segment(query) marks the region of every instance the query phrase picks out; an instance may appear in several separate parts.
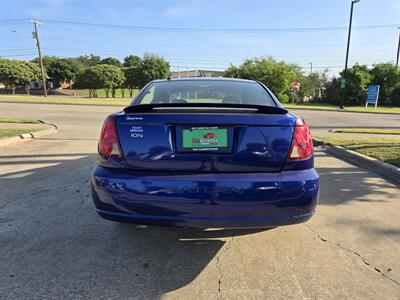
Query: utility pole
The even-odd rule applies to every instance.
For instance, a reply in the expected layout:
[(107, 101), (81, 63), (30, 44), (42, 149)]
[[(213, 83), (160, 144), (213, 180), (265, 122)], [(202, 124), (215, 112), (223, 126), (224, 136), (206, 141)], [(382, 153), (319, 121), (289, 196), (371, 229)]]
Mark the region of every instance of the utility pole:
[(400, 48), (400, 27), (398, 27), (399, 31), (399, 38), (397, 51), (396, 66), (397, 68), (399, 64)]
[(42, 57), (40, 44), (39, 37), (38, 25), (40, 25), (40, 23), (39, 22), (35, 20), (31, 20), (34, 26), (33, 38), (36, 39), (36, 43), (38, 51), (39, 60), (41, 71), (43, 85), (43, 89), (44, 97), (47, 97), (46, 81), (43, 63)]
[(348, 37), (346, 53), (345, 66), (344, 70), (341, 84), (341, 88), (343, 89), (342, 93), (342, 97), (340, 105), (340, 109), (344, 109), (345, 92), (346, 82), (347, 70), (348, 62), (349, 50), (351, 34), (352, 21), (353, 13), (353, 8), (354, 4), (359, 2), (361, 0), (352, 0), (351, 4), (350, 17), (348, 33)]
[(312, 74), (313, 70), (313, 63), (312, 62), (308, 63), (310, 64), (310, 76)]

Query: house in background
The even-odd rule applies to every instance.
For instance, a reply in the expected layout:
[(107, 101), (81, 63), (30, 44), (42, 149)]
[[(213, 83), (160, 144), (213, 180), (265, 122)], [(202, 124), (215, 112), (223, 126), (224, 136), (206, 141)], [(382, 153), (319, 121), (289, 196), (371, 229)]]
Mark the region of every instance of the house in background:
[(175, 71), (171, 72), (171, 78), (177, 78), (196, 77), (223, 77), (224, 73), (224, 71), (206, 70), (198, 70), (197, 69), (193, 70)]
[[(43, 89), (43, 82), (41, 81), (34, 81), (30, 82), (30, 89), (32, 90), (36, 90)], [(46, 85), (47, 89), (52, 88), (53, 88), (53, 83), (50, 78), (46, 80)]]

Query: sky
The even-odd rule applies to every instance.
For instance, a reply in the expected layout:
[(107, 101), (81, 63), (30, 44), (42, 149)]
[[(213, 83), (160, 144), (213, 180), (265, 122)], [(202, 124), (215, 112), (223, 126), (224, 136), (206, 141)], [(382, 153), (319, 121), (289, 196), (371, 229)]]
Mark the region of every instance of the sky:
[[(40, 35), (43, 54), (64, 57), (94, 54), (104, 57), (112, 56), (121, 60), (129, 54), (141, 55), (148, 53), (160, 55), (170, 62), (173, 70), (200, 69), (224, 70), (230, 64), (238, 65), (247, 58), (270, 56), (300, 65), (305, 73), (310, 72), (311, 63), (315, 72), (328, 68), (333, 75), (342, 69), (344, 65), (351, 0), (187, 0), (164, 1), (160, 0), (137, 1), (117, 0), (42, 0), (38, 1), (0, 0), (0, 56), (18, 59), (31, 59), (37, 56), (37, 51), (32, 35), (32, 19), (41, 20)], [(355, 63), (371, 65), (380, 62), (395, 61), (399, 37), (400, 17), (400, 0), (362, 0), (354, 5), (353, 26), (349, 59), (350, 66)]]

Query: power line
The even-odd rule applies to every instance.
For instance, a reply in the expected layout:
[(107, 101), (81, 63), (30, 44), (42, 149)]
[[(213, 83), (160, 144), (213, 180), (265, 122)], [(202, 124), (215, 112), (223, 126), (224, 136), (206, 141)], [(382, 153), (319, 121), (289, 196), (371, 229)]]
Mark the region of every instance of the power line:
[[(327, 44), (298, 44), (294, 43), (290, 44), (247, 44), (249, 43), (241, 44), (232, 44), (224, 43), (223, 45), (219, 44), (214, 44), (209, 43), (203, 44), (196, 45), (196, 48), (203, 47), (210, 48), (208, 47), (235, 48), (243, 48), (254, 47), (258, 48), (281, 47), (294, 47), (292, 46), (301, 47), (342, 47), (346, 45), (345, 43)], [(56, 40), (63, 41), (83, 42), (88, 43), (120, 44), (131, 45), (137, 45), (137, 42), (116, 41), (104, 40), (96, 40), (60, 38), (48, 38), (44, 37), (43, 40), (56, 41)], [(142, 42), (141, 40), (140, 45), (168, 46), (181, 47), (193, 47), (193, 44), (172, 43)], [(379, 44), (373, 43), (360, 43), (358, 44), (353, 44), (353, 46), (372, 46), (370, 45), (379, 46), (392, 46), (392, 43), (383, 43)]]
[(22, 54), (18, 54), (12, 55), (14, 54), (8, 55), (4, 55), (4, 56), (0, 54), (0, 57), (21, 57), (30, 56), (34, 56), (37, 54), (35, 53), (26, 53)]
[(25, 51), (29, 51), (33, 49), (31, 48), (2, 48), (1, 47), (0, 52), (14, 52)]
[[(162, 27), (125, 25), (115, 24), (96, 23), (80, 22), (61, 20), (56, 20), (42, 19), (39, 21), (44, 22), (58, 24), (62, 24), (80, 26), (99, 27), (110, 28), (127, 29), (138, 30), (161, 31), (190, 32), (233, 32), (248, 33), (271, 32), (290, 32), (313, 31), (330, 31), (345, 30), (348, 28), (345, 26), (321, 27), (303, 27), (281, 28), (199, 28), (177, 27)], [(373, 29), (396, 28), (400, 24), (382, 24), (378, 25), (365, 25), (353, 26), (354, 29), (370, 30)]]
[[(228, 59), (230, 58), (243, 59), (243, 56), (239, 56), (232, 54), (231, 55), (225, 54), (212, 54), (208, 55), (206, 54), (194, 55), (190, 53), (163, 52), (161, 56), (166, 56), (170, 57), (173, 56), (177, 56), (183, 60), (192, 60), (191, 56), (195, 56), (197, 61), (204, 60), (202, 59), (197, 59), (197, 57), (212, 57), (210, 58), (218, 57), (222, 57)], [(49, 48), (45, 47), (44, 50), (52, 52), (66, 53), (77, 54), (92, 52), (91, 50), (83, 49), (72, 48), (64, 49), (66, 48), (60, 49)], [(278, 57), (287, 58), (319, 58), (342, 57), (342, 55), (288, 55), (282, 56), (278, 55), (272, 55), (276, 58)], [(128, 51), (114, 51), (110, 52), (106, 51), (96, 51), (95, 49), (94, 54), (110, 55), (110, 56), (118, 54), (129, 55)], [(368, 54), (359, 54), (354, 56), (369, 57), (387, 57), (392, 54), (374, 54), (376, 53)], [(247, 55), (246, 57), (252, 58), (252, 55)], [(208, 61), (212, 61), (214, 59), (207, 59)], [(215, 59), (216, 61), (220, 61), (222, 59)], [(189, 58), (184, 58), (185, 56), (189, 56)], [(269, 56), (266, 53), (265, 56)]]
[(19, 24), (23, 22), (27, 22), (31, 20), (29, 19), (3, 19), (5, 20), (0, 20), (0, 23), (7, 24), (5, 25), (10, 24), (14, 24), (18, 23)]
[[(186, 67), (192, 69), (198, 69), (196, 70), (203, 69), (210, 69), (221, 70), (225, 70), (229, 67), (225, 67), (217, 66), (219, 67), (212, 66), (208, 66), (190, 65), (188, 66), (184, 64), (175, 64), (170, 66), (172, 67), (170, 68), (179, 68)], [(314, 67), (313, 65), (313, 69), (343, 69), (344, 67), (344, 65), (330, 65), (326, 66), (320, 66)], [(309, 69), (309, 67), (303, 67), (300, 69)], [(370, 67), (374, 65), (368, 64), (365, 66)]]

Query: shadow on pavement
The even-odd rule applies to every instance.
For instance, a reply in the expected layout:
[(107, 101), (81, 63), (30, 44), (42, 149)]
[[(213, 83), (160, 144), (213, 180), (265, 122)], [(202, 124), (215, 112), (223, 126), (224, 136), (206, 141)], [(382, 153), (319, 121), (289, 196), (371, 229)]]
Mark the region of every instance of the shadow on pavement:
[[(91, 298), (132, 298), (152, 299), (185, 286), (192, 282), (217, 255), (229, 238), (265, 231), (268, 229), (226, 230), (208, 230), (159, 227), (137, 227), (133, 225), (114, 223), (100, 219), (95, 212), (89, 192), (89, 176), (96, 159), (93, 154), (82, 158), (82, 154), (71, 154), (69, 160), (62, 159), (56, 154), (42, 155), (37, 163), (41, 166), (27, 170), (0, 175), (0, 189), (1, 193), (0, 208), (0, 263), (2, 270), (0, 274), (0, 297), (35, 298), (47, 297), (52, 298), (76, 297)], [(10, 164), (14, 165), (18, 158), (25, 161), (30, 159), (28, 155), (13, 155)], [(218, 270), (215, 266), (215, 286), (210, 288), (218, 289)], [(42, 162), (56, 164), (51, 166), (43, 167)]]
[[(315, 161), (316, 169), (320, 177), (320, 198), (319, 205), (329, 205), (329, 206), (342, 204), (350, 201), (371, 202), (378, 202), (389, 201), (396, 198), (397, 194), (393, 192), (395, 185), (376, 174), (366, 169), (344, 162), (334, 158), (319, 148), (315, 148)], [(379, 197), (372, 197), (375, 195), (379, 195)]]
[[(28, 170), (0, 175), (0, 266), (0, 298), (41, 298), (45, 297), (52, 298), (80, 297), (87, 298), (125, 298), (132, 297), (146, 299), (156, 298), (166, 293), (184, 287), (194, 280), (217, 255), (226, 242), (226, 238), (262, 232), (267, 229), (205, 231), (201, 230), (160, 227), (150, 227), (138, 228), (132, 225), (112, 223), (99, 218), (95, 212), (89, 192), (89, 177), (96, 160), (95, 155), (81, 154), (68, 154), (70, 159), (61, 159), (57, 154), (41, 155), (39, 163), (46, 162), (55, 165), (35, 167), (35, 161), (29, 161), (34, 165)], [(356, 167), (326, 167), (322, 166), (318, 168), (321, 178), (321, 198), (320, 205), (335, 205), (350, 201), (363, 201), (364, 196), (374, 193), (386, 193), (382, 188), (390, 184), (382, 180), (371, 180), (371, 173)], [(11, 165), (15, 161), (29, 159), (29, 155), (15, 155), (7, 157)], [(218, 270), (215, 266), (215, 285), (206, 288), (218, 288)]]

